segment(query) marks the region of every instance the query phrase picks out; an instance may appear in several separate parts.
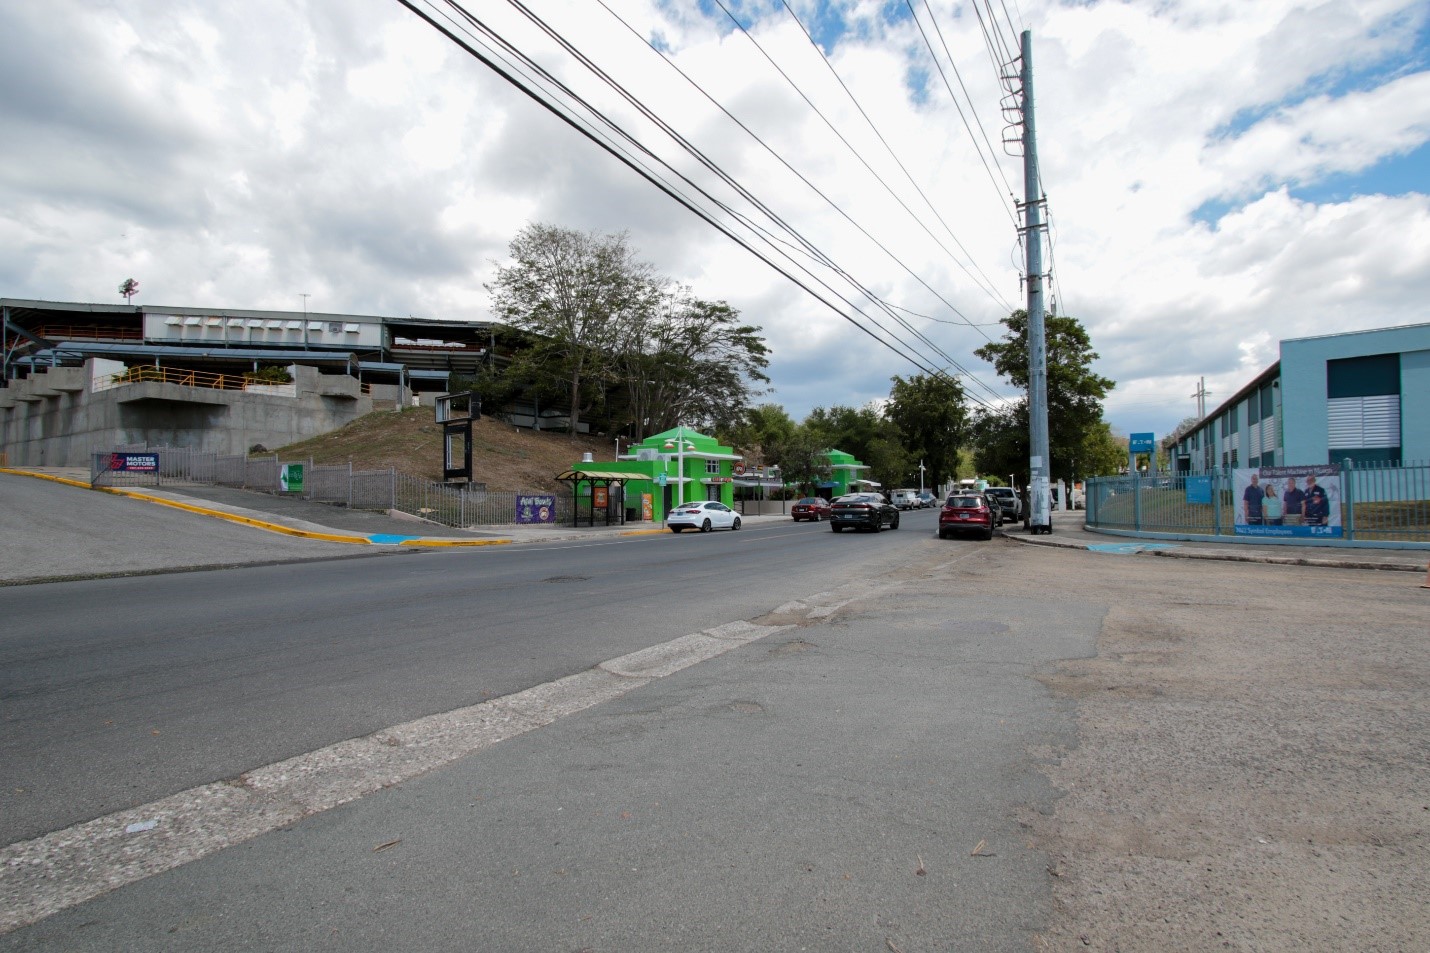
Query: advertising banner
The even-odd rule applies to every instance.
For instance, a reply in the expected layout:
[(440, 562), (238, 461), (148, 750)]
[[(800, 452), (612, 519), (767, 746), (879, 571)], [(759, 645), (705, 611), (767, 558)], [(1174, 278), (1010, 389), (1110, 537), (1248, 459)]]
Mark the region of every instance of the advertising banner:
[(653, 521), (653, 495), (649, 493), (642, 493), (641, 497), (642, 519), (646, 521)]
[(596, 509), (604, 509), (608, 507), (608, 488), (604, 486), (599, 486), (594, 488), (593, 504)]
[(517, 495), (516, 522), (520, 524), (555, 524), (556, 498), (552, 495)]
[(1340, 469), (1335, 466), (1243, 468), (1233, 470), (1233, 502), (1235, 506), (1234, 530), (1236, 535), (1272, 537), (1323, 537), (1337, 538), (1342, 537)]
[(282, 464), (280, 470), (280, 487), (283, 492), (302, 492), (304, 485), (304, 464)]
[(157, 454), (147, 453), (132, 453), (116, 452), (110, 454), (109, 470), (120, 472), (149, 473), (157, 473), (159, 468)]

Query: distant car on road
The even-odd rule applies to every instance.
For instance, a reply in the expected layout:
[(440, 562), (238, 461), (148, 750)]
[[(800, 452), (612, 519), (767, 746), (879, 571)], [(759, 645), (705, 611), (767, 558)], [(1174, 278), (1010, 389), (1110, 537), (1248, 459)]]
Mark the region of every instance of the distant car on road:
[(942, 540), (957, 535), (975, 535), (987, 540), (992, 538), (996, 517), (988, 499), (984, 495), (973, 493), (956, 493), (948, 498), (940, 511), (938, 534)]
[(937, 497), (931, 491), (924, 491), (919, 493), (920, 502), (922, 507), (927, 508), (937, 506)]
[(848, 527), (858, 529), (868, 529), (878, 533), (886, 524), (891, 529), (899, 529), (900, 511), (880, 494), (867, 492), (847, 495), (837, 499), (832, 503), (830, 521), (832, 531), (837, 533)]
[(794, 521), (811, 520), (817, 522), (823, 519), (828, 519), (831, 511), (829, 501), (818, 497), (808, 497), (796, 501), (791, 507), (791, 515)]
[(696, 529), (704, 533), (718, 528), (740, 530), (741, 522), (739, 515), (722, 503), (715, 501), (698, 501), (683, 504), (671, 510), (666, 517), (666, 524), (672, 532), (679, 533), (688, 528)]
[(901, 510), (915, 509), (923, 506), (915, 489), (895, 489), (892, 493), (891, 503)]

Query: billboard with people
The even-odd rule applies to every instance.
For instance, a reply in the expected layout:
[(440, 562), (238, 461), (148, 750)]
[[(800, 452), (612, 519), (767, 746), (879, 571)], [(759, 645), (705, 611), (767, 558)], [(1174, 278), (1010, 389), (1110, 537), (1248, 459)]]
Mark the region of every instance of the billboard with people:
[(1338, 537), (1342, 536), (1340, 470), (1334, 466), (1240, 468), (1233, 470), (1234, 531), (1238, 535), (1276, 537)]

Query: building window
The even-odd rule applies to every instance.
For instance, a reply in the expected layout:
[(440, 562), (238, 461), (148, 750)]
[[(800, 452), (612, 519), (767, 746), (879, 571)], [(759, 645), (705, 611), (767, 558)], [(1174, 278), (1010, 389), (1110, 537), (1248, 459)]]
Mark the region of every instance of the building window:
[(721, 471), (720, 461), (716, 460), (706, 460), (706, 471), (707, 475), (719, 475)]
[(1335, 465), (1348, 458), (1354, 463), (1387, 464), (1399, 461), (1401, 450), (1401, 396), (1400, 357), (1397, 353), (1327, 361), (1327, 412), (1328, 462)]

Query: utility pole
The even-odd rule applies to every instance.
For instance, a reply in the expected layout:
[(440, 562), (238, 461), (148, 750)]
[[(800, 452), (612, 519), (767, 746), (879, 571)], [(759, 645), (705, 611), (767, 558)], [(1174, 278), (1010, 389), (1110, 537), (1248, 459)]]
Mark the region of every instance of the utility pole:
[(303, 311), (304, 315), (303, 322), (303, 340), (305, 351), (309, 347), (308, 324), (307, 301), (310, 296), (310, 293), (298, 293), (303, 300)]
[(1041, 242), (1043, 197), (1038, 172), (1035, 131), (1031, 31), (1023, 31), (1021, 38), (1021, 67), (1023, 146), (1025, 188), (1025, 215), (1029, 372), (1031, 510), (1030, 527), (1033, 534), (1051, 534), (1050, 501), (1050, 469), (1048, 423), (1046, 347)]
[(1205, 409), (1206, 399), (1210, 394), (1205, 387), (1205, 377), (1200, 377), (1198, 389), (1191, 395), (1197, 399), (1198, 415), (1199, 420), (1205, 417), (1206, 413)]

